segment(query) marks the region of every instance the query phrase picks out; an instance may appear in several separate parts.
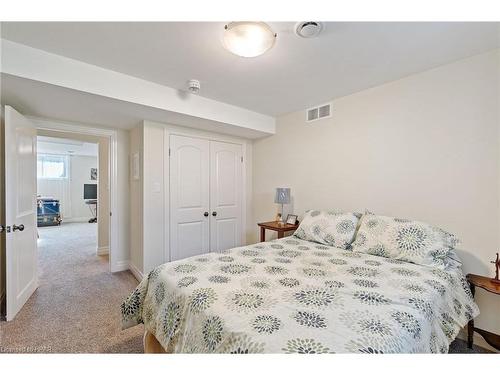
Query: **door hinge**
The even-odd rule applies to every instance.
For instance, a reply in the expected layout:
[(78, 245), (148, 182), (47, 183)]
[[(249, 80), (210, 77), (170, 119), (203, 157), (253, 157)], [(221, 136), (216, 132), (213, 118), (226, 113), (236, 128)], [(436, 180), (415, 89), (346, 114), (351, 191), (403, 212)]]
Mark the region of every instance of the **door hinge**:
[(243, 156), (241, 156), (241, 161), (243, 164)]
[(110, 212), (109, 216), (112, 216), (112, 212)]
[(170, 157), (171, 155), (171, 150), (169, 147), (168, 154)]

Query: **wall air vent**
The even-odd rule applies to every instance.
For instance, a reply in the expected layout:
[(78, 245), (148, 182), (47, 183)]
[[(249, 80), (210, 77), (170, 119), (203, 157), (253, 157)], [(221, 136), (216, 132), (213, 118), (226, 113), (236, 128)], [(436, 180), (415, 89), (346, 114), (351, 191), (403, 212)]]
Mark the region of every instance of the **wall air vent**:
[(318, 107), (308, 109), (306, 112), (306, 121), (308, 122), (315, 121), (320, 119), (327, 118), (331, 116), (331, 104), (329, 103), (330, 104), (325, 104)]

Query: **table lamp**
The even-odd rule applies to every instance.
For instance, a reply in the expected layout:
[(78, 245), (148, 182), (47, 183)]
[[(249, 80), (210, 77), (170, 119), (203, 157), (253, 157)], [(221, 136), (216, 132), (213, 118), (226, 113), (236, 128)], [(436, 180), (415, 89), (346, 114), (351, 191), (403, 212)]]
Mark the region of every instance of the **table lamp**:
[(283, 218), (284, 210), (283, 208), (284, 204), (289, 204), (290, 202), (290, 188), (276, 188), (276, 191), (274, 203), (281, 204), (282, 207), (281, 212), (281, 217), (279, 221), (280, 224), (284, 223), (283, 222)]

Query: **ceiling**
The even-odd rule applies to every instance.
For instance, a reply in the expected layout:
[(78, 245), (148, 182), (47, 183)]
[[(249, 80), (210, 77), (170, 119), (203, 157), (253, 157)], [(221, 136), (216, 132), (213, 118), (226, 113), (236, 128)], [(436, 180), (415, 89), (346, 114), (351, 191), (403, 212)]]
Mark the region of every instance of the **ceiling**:
[(98, 145), (95, 143), (91, 143), (68, 139), (42, 136), (37, 136), (37, 153), (42, 154), (74, 155), (87, 156), (92, 156), (97, 157), (98, 153)]
[(186, 115), (102, 96), (58, 86), (7, 74), (1, 73), (0, 77), (1, 87), (0, 95), (2, 104), (10, 105), (23, 114), (44, 119), (51, 119), (71, 123), (78, 123), (82, 125), (92, 125), (123, 129), (132, 129), (145, 120), (191, 127), (208, 131), (222, 133), (245, 138), (254, 139), (262, 137), (263, 133), (252, 129), (235, 127), (224, 123), (212, 121), (197, 117)]
[(242, 58), (231, 54), (222, 47), (221, 40), (224, 23), (198, 22), (131, 23), (58, 23), (2, 22), (2, 38), (120, 72), (178, 89), (185, 89), (187, 79), (199, 79), (202, 85), (200, 95), (216, 100), (274, 116), (302, 109), (476, 54), (500, 47), (498, 23), (326, 23), (322, 34), (317, 39), (302, 39), (293, 34), (293, 22), (269, 23), (278, 35), (276, 45), (264, 55), (254, 58)]

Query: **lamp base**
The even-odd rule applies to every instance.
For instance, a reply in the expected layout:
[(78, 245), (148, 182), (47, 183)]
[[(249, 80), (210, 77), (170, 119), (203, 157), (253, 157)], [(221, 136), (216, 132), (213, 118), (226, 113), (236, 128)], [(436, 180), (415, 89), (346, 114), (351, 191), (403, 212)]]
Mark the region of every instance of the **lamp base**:
[(283, 223), (282, 215), (279, 213), (277, 213), (275, 220), (279, 225), (279, 223)]

